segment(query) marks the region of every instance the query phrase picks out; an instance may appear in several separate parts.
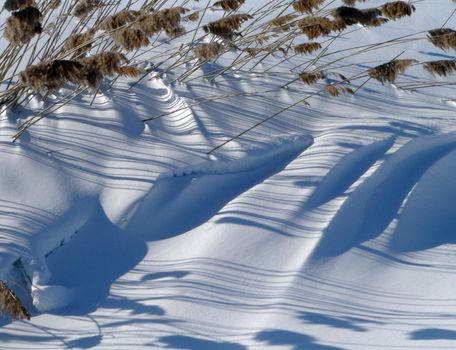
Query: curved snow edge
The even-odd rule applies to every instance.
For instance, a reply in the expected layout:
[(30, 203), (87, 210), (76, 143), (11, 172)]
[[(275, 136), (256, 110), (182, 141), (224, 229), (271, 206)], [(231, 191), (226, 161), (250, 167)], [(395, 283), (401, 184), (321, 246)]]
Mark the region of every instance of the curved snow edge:
[[(163, 179), (172, 177), (189, 176), (193, 176), (237, 173), (250, 171), (264, 165), (265, 161), (278, 157), (282, 157), (289, 153), (301, 151), (312, 145), (314, 140), (310, 134), (304, 135), (288, 135), (277, 137), (266, 147), (261, 149), (257, 148), (248, 149), (245, 157), (232, 160), (223, 160), (217, 159), (205, 161), (201, 163), (180, 168), (178, 170), (161, 174), (157, 179)], [(260, 153), (260, 155), (249, 155), (249, 153)]]

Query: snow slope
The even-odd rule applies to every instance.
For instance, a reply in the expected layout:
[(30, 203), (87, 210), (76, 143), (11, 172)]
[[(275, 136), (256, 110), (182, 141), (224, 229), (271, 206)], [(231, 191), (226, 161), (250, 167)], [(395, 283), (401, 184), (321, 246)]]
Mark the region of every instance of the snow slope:
[[(353, 96), (330, 97), (321, 93), (283, 113), (209, 155), (207, 151), (318, 89), (295, 82), (286, 89), (276, 89), (295, 77), (288, 70), (300, 62), (296, 56), (266, 74), (230, 70), (214, 81), (198, 78), (186, 84), (170, 84), (175, 73), (168, 73), (169, 80), (145, 79), (131, 90), (129, 81), (120, 79), (111, 90), (103, 89), (90, 106), (93, 94), (84, 94), (34, 126), (16, 143), (10, 143), (18, 123), (32, 111), (5, 112), (0, 121), (0, 279), (7, 281), (32, 311), (32, 321), (0, 321), (0, 349), (9, 349), (270, 349), (319, 350), (364, 349), (452, 349), (456, 348), (456, 249), (456, 226), (454, 169), (456, 165), (456, 107), (452, 85), (412, 91), (397, 87), (430, 79), (429, 75), (416, 66), (400, 77), (397, 86), (369, 81)], [(361, 28), (335, 45), (374, 42), (440, 26), (455, 7), (451, 0), (418, 1), (416, 15), (373, 31)], [(354, 58), (341, 72), (350, 77), (365, 68), (388, 60), (404, 50), (423, 60), (440, 53), (421, 40)], [(202, 68), (206, 73), (231, 61), (237, 54), (233, 53)], [(213, 95), (238, 95), (198, 104), (200, 99)], [(280, 57), (270, 57), (271, 65), (280, 61)], [(143, 124), (143, 119), (162, 116)], [(34, 101), (38, 109), (44, 102)], [(374, 0), (369, 5), (382, 4)]]

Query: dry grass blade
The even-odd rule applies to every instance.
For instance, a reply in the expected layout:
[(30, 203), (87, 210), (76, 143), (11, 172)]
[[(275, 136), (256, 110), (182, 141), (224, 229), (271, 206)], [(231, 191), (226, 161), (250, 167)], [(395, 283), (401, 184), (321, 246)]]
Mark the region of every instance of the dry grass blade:
[(37, 4), (35, 4), (35, 0), (6, 0), (4, 5), (4, 9), (11, 12), (11, 11), (15, 11), (26, 8), (27, 7), (33, 7)]
[(321, 72), (315, 72), (311, 73), (305, 72), (303, 72), (299, 74), (299, 76), (300, 80), (307, 85), (311, 85), (317, 82), (317, 81), (325, 78), (325, 75)]
[(269, 24), (270, 27), (279, 29), (283, 31), (288, 31), (292, 28), (293, 24), (294, 23), (290, 23), (297, 17), (295, 15), (290, 14), (286, 15), (280, 16), (270, 21)]
[(41, 12), (35, 7), (27, 7), (23, 9), (12, 13), (12, 15), (7, 19), (5, 28), (4, 33), (5, 38), (11, 43), (16, 45), (19, 44), (23, 44), (29, 42), (36, 34), (40, 34), (42, 30), (41, 20), (42, 16)]
[(428, 71), (435, 76), (436, 75), (445, 77), (446, 76), (450, 75), (454, 72), (456, 71), (456, 60), (452, 59), (454, 60), (439, 60), (435, 61), (427, 62), (423, 64), (423, 68)]
[(321, 44), (317, 42), (307, 42), (309, 43), (305, 43), (297, 45), (294, 46), (294, 50), (296, 54), (309, 54), (322, 48)]
[(318, 9), (319, 6), (324, 3), (325, 0), (295, 0), (292, 4), (294, 10), (298, 12), (305, 13), (312, 13), (313, 10)]
[(223, 10), (228, 11), (235, 11), (237, 10), (244, 4), (245, 0), (220, 0), (222, 1), (218, 1), (213, 4), (216, 7), (221, 7)]
[(194, 56), (201, 60), (212, 60), (217, 57), (225, 51), (225, 46), (220, 43), (216, 42), (212, 42), (214, 43), (205, 43), (193, 49)]
[(149, 41), (146, 34), (140, 29), (132, 28), (125, 28), (127, 29), (118, 30), (113, 33), (113, 39), (116, 44), (123, 47), (125, 50), (130, 51), (149, 45)]
[(311, 40), (318, 37), (329, 34), (333, 28), (332, 22), (328, 18), (324, 17), (311, 16), (303, 19), (298, 22), (298, 26), (307, 37)]
[(370, 77), (379, 81), (382, 83), (388, 82), (393, 83), (396, 79), (398, 74), (403, 72), (411, 65), (418, 61), (411, 59), (397, 59), (392, 61), (375, 67), (368, 70), (368, 74)]
[(456, 49), (456, 31), (449, 28), (440, 28), (438, 29), (430, 30), (427, 37), (430, 42), (435, 46), (440, 48), (444, 50), (449, 49)]
[(393, 2), (389, 2), (384, 4), (381, 8), (383, 15), (393, 20), (406, 16), (411, 16), (411, 14), (415, 11), (415, 7), (412, 5), (406, 2), (402, 1), (395, 1)]
[(19, 319), (23, 319), (30, 320), (30, 313), (26, 309), (19, 298), (15, 294), (7, 285), (6, 283), (0, 280), (0, 313), (7, 315), (14, 320)]

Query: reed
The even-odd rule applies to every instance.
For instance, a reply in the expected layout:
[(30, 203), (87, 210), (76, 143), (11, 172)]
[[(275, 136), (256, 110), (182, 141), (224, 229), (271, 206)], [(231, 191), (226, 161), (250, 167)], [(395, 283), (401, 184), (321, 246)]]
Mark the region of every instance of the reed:
[[(211, 75), (211, 79), (217, 79), (228, 71), (253, 72), (257, 74), (270, 74), (292, 59), (301, 60), (295, 66), (281, 74), (295, 77), (285, 87), (298, 80), (310, 87), (334, 73), (338, 63), (374, 50), (385, 50), (394, 45), (400, 45), (408, 40), (423, 40), (426, 36), (390, 39), (374, 44), (332, 49), (335, 42), (342, 43), (345, 36), (358, 29), (353, 25), (362, 25), (364, 30), (373, 30), (377, 27), (413, 14), (419, 7), (419, 2), (389, 1), (378, 7), (358, 8), (358, 4), (367, 2), (363, 0), (342, 0), (343, 6), (332, 0), (298, 0), (290, 1), (276, 0), (268, 2), (254, 10), (247, 9), (245, 0), (208, 0), (207, 5), (182, 1), (161, 0), (141, 3), (134, 1), (126, 3), (108, 0), (48, 0), (42, 3), (35, 0), (6, 0), (4, 7), (10, 13), (4, 27), (4, 36), (9, 42), (4, 51), (0, 65), (0, 76), (5, 84), (0, 95), (4, 106), (12, 106), (17, 103), (27, 103), (23, 97), (32, 94), (52, 91), (59, 96), (61, 87), (72, 88), (76, 85), (78, 93), (92, 93), (108, 80), (111, 87), (120, 77), (137, 80), (132, 87), (151, 73), (166, 81), (166, 72), (175, 71), (179, 74), (168, 83), (176, 81), (186, 82), (206, 77), (201, 69), (207, 61), (215, 61), (228, 52), (236, 53), (235, 58)], [(383, 83), (396, 81), (397, 77), (416, 61), (410, 59), (396, 60), (362, 71), (363, 76)], [(456, 49), (456, 34), (452, 29), (443, 27), (427, 31), (427, 39), (435, 46), (443, 50)], [(454, 60), (423, 62), (423, 68), (436, 76), (444, 77), (454, 73)], [(319, 91), (334, 96), (355, 92), (343, 83), (326, 83)], [(140, 69), (146, 63), (155, 68)], [(214, 14), (221, 14), (214, 20)], [(274, 59), (266, 62), (271, 55)], [(211, 20), (206, 20), (211, 12)], [(245, 8), (248, 13), (240, 12)]]
[(8, 316), (14, 320), (21, 319), (30, 320), (30, 314), (24, 306), (20, 299), (16, 295), (8, 286), (5, 282), (0, 280), (0, 313)]

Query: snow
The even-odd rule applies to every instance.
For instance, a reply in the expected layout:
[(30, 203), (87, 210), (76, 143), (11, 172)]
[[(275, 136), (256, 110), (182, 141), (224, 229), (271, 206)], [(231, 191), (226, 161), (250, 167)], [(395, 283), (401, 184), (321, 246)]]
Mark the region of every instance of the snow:
[[(393, 85), (369, 81), (353, 96), (330, 97), (298, 81), (283, 89), (278, 88), (296, 77), (288, 71), (302, 61), (295, 56), (263, 75), (261, 71), (282, 60), (274, 56), (251, 72), (245, 68), (220, 75), (214, 80), (197, 78), (228, 64), (238, 53), (229, 52), (216, 62), (204, 65), (189, 83), (171, 83), (179, 73), (168, 72), (165, 79), (149, 77), (131, 88), (131, 80), (118, 79), (111, 90), (105, 88), (94, 98), (88, 91), (35, 125), (15, 143), (10, 142), (18, 126), (33, 111), (4, 112), (0, 120), (0, 280), (6, 280), (33, 313), (30, 321), (0, 320), (0, 349), (11, 349), (248, 349), (343, 350), (372, 349), (454, 349), (456, 343), (455, 262), (456, 225), (454, 172), (456, 159), (456, 131), (454, 90), (451, 85), (409, 91), (398, 87), (431, 79), (420, 67), (412, 67)], [(374, 30), (360, 29), (336, 42), (334, 48), (378, 42), (440, 26), (454, 9), (452, 1), (417, 1), (415, 15)], [(404, 50), (417, 59), (428, 60), (451, 54), (438, 51), (423, 39), (341, 60), (339, 72), (351, 77), (369, 66), (388, 61)], [(312, 93), (312, 98), (280, 114), (209, 155), (211, 149)], [(43, 108), (47, 104), (35, 99), (28, 108)], [(360, 6), (375, 6), (383, 2), (373, 0)], [(208, 101), (212, 96), (232, 96)], [(322, 62), (338, 59), (328, 55)]]

